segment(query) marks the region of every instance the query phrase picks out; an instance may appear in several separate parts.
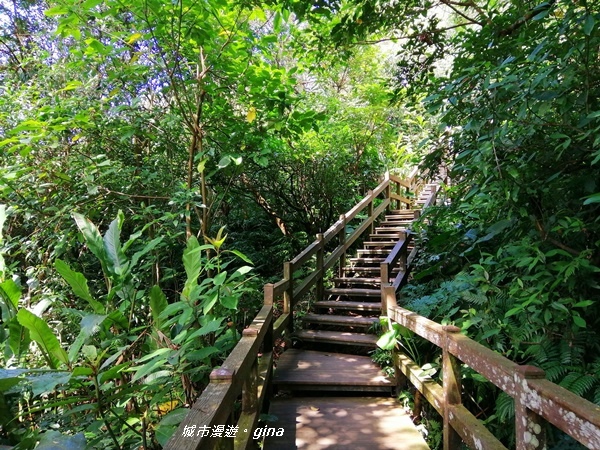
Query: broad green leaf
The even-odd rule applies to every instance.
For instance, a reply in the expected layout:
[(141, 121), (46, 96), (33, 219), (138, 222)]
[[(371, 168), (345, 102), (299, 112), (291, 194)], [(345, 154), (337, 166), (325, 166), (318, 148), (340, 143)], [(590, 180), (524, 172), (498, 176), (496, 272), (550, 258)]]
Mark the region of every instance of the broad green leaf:
[(40, 435), (40, 441), (36, 449), (39, 450), (85, 450), (87, 447), (87, 443), (83, 433), (78, 433), (74, 435), (66, 435), (54, 430), (46, 431)]
[(105, 314), (87, 314), (81, 319), (80, 326), (81, 333), (84, 333), (87, 337), (92, 336), (100, 331), (100, 326), (109, 316)]
[(19, 323), (17, 318), (13, 317), (8, 323), (9, 334), (8, 341), (9, 346), (14, 355), (17, 357), (17, 360), (28, 351), (31, 340), (30, 334), (27, 328), (24, 327)]
[(167, 298), (161, 289), (158, 285), (154, 285), (150, 291), (150, 306), (152, 317), (155, 323), (157, 328), (160, 328), (162, 323), (161, 315), (163, 311), (167, 308), (168, 304)]
[(582, 317), (575, 315), (573, 317), (573, 322), (578, 326), (582, 328), (586, 328), (586, 322)]
[(591, 204), (594, 203), (600, 203), (600, 193), (596, 193), (592, 195), (585, 198), (587, 199), (582, 203), (585, 205)]
[(71, 377), (71, 372), (48, 372), (46, 373), (30, 375), (27, 378), (31, 385), (34, 396), (38, 396), (51, 393), (55, 390), (57, 385), (63, 385), (68, 383)]
[(69, 14), (70, 12), (69, 8), (65, 6), (55, 6), (57, 7), (50, 8), (44, 11), (44, 15), (48, 17), (53, 17), (53, 16)]
[(103, 240), (104, 248), (107, 259), (107, 266), (111, 272), (117, 275), (121, 275), (125, 272), (126, 259), (121, 247), (120, 234), (124, 219), (122, 211), (119, 211), (116, 219), (112, 221), (104, 236)]
[(397, 336), (395, 330), (389, 330), (380, 337), (377, 342), (376, 345), (381, 348), (385, 350), (392, 350), (396, 345)]
[(182, 295), (188, 299), (192, 290), (197, 284), (197, 280), (202, 268), (201, 248), (198, 241), (194, 235), (188, 239), (186, 248), (183, 254), (183, 262), (186, 273), (186, 279)]
[(593, 15), (592, 14), (588, 14), (584, 22), (584, 26), (583, 28), (585, 35), (590, 36), (592, 32), (595, 25), (595, 19)]
[(224, 282), (227, 276), (227, 271), (222, 271), (214, 277), (213, 282), (215, 286), (221, 286)]
[(186, 338), (188, 341), (195, 338), (207, 335), (211, 333), (215, 333), (221, 328), (221, 324), (224, 319), (217, 319), (213, 320), (204, 326), (199, 329), (195, 331)]
[(164, 349), (168, 351), (155, 357), (147, 363), (139, 367), (135, 368), (135, 374), (131, 380), (131, 384), (150, 374), (156, 369), (168, 364), (168, 358), (170, 354), (174, 351), (170, 349)]
[(233, 296), (224, 296), (220, 298), (220, 303), (225, 307), (233, 310), (237, 309), (237, 308), (239, 301), (239, 296), (235, 296), (231, 295)]
[(1, 283), (0, 284), (0, 295), (6, 303), (7, 307), (11, 308), (16, 311), (18, 307), (18, 303), (21, 296), (21, 291), (18, 285), (11, 279), (8, 279)]
[(50, 367), (54, 369), (58, 367), (59, 362), (69, 365), (68, 355), (60, 345), (60, 343), (50, 328), (44, 320), (36, 316), (32, 313), (25, 309), (20, 309), (17, 314), (17, 318), (20, 324), (29, 330), (31, 338), (37, 343), (45, 357)]
[(100, 314), (104, 314), (105, 310), (104, 306), (93, 298), (89, 290), (88, 281), (82, 273), (71, 270), (69, 266), (64, 261), (57, 259), (55, 263), (55, 267), (59, 273), (71, 287), (75, 295), (89, 303), (95, 313)]
[(89, 220), (82, 215), (77, 213), (73, 213), (74, 219), (79, 229), (82, 233), (86, 244), (90, 250), (98, 259), (101, 263), (104, 269), (106, 270), (108, 261), (106, 255), (102, 237), (96, 226)]
[(241, 252), (237, 250), (229, 250), (230, 253), (232, 253), (245, 262), (249, 264), (253, 264), (252, 260), (245, 255)]
[(220, 352), (219, 348), (212, 346), (208, 346), (210, 347), (205, 347), (201, 349), (190, 352), (185, 354), (185, 359), (189, 361), (200, 361), (205, 359), (215, 354)]

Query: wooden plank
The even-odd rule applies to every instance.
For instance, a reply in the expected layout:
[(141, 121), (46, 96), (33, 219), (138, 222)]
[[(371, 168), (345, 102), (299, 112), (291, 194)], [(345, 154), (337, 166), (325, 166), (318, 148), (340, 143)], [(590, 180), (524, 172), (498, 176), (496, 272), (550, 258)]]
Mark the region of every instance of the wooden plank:
[(448, 405), (448, 413), (450, 420), (450, 426), (456, 431), (467, 446), (472, 449), (499, 450), (508, 450), (505, 446), (486, 428), (484, 424), (480, 421), (462, 405)]
[(273, 384), (297, 385), (301, 384), (338, 386), (381, 386), (389, 388), (394, 387), (394, 381), (384, 375), (378, 365), (374, 363), (370, 357), (328, 352), (312, 351), (291, 349), (284, 352), (279, 358), (273, 378)]
[(423, 374), (423, 370), (406, 355), (398, 353), (397, 358), (398, 364), (398, 368), (408, 379), (423, 395), (427, 400), (436, 410), (439, 414), (443, 416), (443, 389), (437, 382), (430, 377)]
[(295, 337), (302, 341), (315, 342), (323, 342), (347, 345), (365, 346), (368, 347), (375, 348), (378, 337), (371, 334), (357, 333), (345, 331), (334, 331), (312, 330), (304, 330), (294, 333)]
[(302, 321), (317, 324), (362, 327), (369, 327), (379, 322), (379, 319), (375, 317), (349, 316), (344, 316), (328, 314), (309, 314), (302, 316)]
[(381, 311), (381, 305), (378, 301), (377, 303), (371, 302), (344, 301), (343, 301), (322, 301), (314, 303), (314, 307), (319, 308), (327, 308), (343, 310), (356, 311)]
[(369, 289), (347, 288), (332, 288), (324, 291), (328, 295), (336, 295), (352, 297), (357, 297), (355, 296), (364, 297), (380, 297), (381, 293), (379, 289)]
[(290, 313), (284, 313), (274, 322), (273, 329), (273, 340), (279, 339), (287, 327), (291, 318)]
[(269, 426), (276, 428), (283, 428), (282, 436), (270, 436), (265, 440), (263, 449), (268, 450), (296, 449), (303, 450), (389, 450), (394, 449), (429, 450), (427, 445), (407, 414), (402, 410), (394, 399), (357, 397), (351, 398), (338, 397), (320, 398), (307, 397), (303, 398), (277, 399), (271, 404), (270, 413), (279, 419)]

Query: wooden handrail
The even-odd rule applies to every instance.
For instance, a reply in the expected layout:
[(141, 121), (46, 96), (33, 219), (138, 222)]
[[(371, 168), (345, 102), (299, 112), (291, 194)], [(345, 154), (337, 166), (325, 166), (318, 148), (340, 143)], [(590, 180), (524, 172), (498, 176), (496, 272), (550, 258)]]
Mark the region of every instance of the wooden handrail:
[(452, 326), (443, 326), (397, 305), (395, 287), (388, 285), (383, 287), (384, 302), (387, 306), (387, 315), (390, 320), (410, 330), (443, 350), (442, 364), (443, 382), (442, 387), (431, 379), (422, 377), (418, 366), (405, 355), (400, 355), (397, 369), (405, 375), (444, 418), (444, 449), (450, 449), (457, 442), (457, 438), (462, 439), (470, 448), (501, 449), (505, 448), (460, 402), (460, 378), (453, 384), (451, 373), (459, 371), (458, 359), (515, 399), (515, 415), (517, 450), (532, 450), (544, 447), (544, 428), (542, 419), (552, 424), (589, 448), (600, 448), (600, 407), (545, 379), (543, 371), (536, 367), (519, 365), (461, 334), (459, 328)]

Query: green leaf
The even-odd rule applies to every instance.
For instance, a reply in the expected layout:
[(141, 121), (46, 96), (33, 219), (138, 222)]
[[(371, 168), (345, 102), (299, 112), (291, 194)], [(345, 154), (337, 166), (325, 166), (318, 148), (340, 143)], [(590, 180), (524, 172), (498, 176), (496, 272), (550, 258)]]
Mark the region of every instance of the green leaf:
[(592, 14), (588, 14), (585, 20), (583, 29), (585, 34), (585, 35), (590, 36), (592, 32), (595, 25), (595, 19), (593, 15)]
[(20, 357), (28, 351), (31, 340), (30, 334), (27, 328), (24, 327), (19, 323), (17, 318), (13, 317), (8, 323), (9, 334), (8, 341), (9, 346), (11, 350), (19, 361)]
[(253, 263), (250, 258), (249, 258), (241, 252), (237, 250), (229, 250), (230, 253), (232, 253), (245, 262), (253, 265)]
[(70, 10), (65, 6), (55, 6), (57, 7), (50, 8), (44, 11), (44, 15), (48, 17), (53, 17), (53, 16), (69, 14)]
[(104, 314), (105, 310), (104, 306), (93, 298), (89, 290), (88, 281), (82, 273), (71, 270), (69, 266), (64, 261), (57, 259), (55, 263), (55, 267), (59, 273), (71, 287), (75, 295), (89, 303), (95, 313), (100, 314)]
[(168, 302), (166, 296), (158, 285), (154, 285), (150, 291), (150, 306), (152, 317), (157, 327), (160, 328), (162, 323), (161, 314), (165, 309), (168, 305)]
[(101, 263), (105, 271), (108, 264), (102, 237), (96, 226), (89, 220), (82, 215), (77, 213), (73, 213), (73, 217), (79, 229), (82, 233), (86, 244), (90, 250), (98, 259)]
[(221, 286), (224, 282), (227, 276), (227, 271), (222, 271), (214, 277), (213, 282), (215, 286)]
[(586, 328), (586, 321), (581, 317), (577, 315), (574, 315), (573, 318), (573, 322), (578, 326), (582, 328)]
[(72, 436), (63, 434), (54, 430), (44, 432), (40, 436), (40, 441), (36, 449), (39, 450), (83, 450), (87, 448), (87, 443), (83, 433), (78, 433)]
[(585, 205), (591, 204), (594, 203), (600, 203), (600, 193), (595, 193), (595, 194), (588, 196), (584, 202), (582, 203)]
[(57, 385), (64, 385), (68, 383), (71, 377), (71, 372), (46, 372), (48, 373), (37, 374), (28, 376), (27, 378), (31, 385), (34, 396), (38, 396), (51, 393), (55, 390)]
[(122, 275), (125, 271), (126, 259), (121, 247), (120, 234), (124, 218), (122, 211), (119, 211), (116, 219), (112, 221), (104, 236), (103, 241), (104, 248), (107, 259), (107, 266), (111, 272), (117, 275)]
[(220, 302), (223, 306), (229, 309), (236, 310), (238, 306), (239, 301), (239, 297), (237, 296), (225, 296), (221, 297)]
[(17, 318), (20, 324), (29, 330), (32, 339), (37, 343), (45, 357), (50, 367), (54, 369), (58, 367), (59, 362), (69, 365), (68, 355), (60, 345), (58, 340), (46, 322), (32, 313), (25, 309), (20, 309), (17, 314)]
[(0, 295), (6, 303), (7, 307), (12, 307), (16, 311), (21, 294), (21, 291), (18, 285), (11, 279), (8, 279), (1, 283), (0, 284)]
[(397, 337), (396, 330), (392, 329), (383, 334), (378, 340), (376, 344), (379, 347), (385, 350), (390, 350), (394, 349), (396, 345)]
[(215, 333), (220, 329), (223, 319), (217, 319), (213, 320), (188, 336), (187, 336), (186, 340), (188, 341), (195, 338), (207, 335), (211, 333)]

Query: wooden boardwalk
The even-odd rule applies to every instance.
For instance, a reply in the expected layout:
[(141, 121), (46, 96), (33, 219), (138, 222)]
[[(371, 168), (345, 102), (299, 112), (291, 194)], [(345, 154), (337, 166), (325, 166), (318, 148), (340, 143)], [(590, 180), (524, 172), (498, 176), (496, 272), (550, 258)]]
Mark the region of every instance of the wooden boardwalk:
[(301, 398), (276, 399), (271, 402), (270, 414), (277, 417), (276, 421), (269, 423), (268, 427), (283, 428), (283, 435), (265, 438), (263, 450), (288, 450), (292, 449), (313, 450), (394, 450), (425, 450), (429, 448), (407, 414), (399, 406), (394, 399), (371, 397), (305, 397)]

